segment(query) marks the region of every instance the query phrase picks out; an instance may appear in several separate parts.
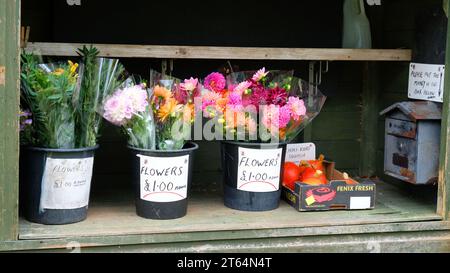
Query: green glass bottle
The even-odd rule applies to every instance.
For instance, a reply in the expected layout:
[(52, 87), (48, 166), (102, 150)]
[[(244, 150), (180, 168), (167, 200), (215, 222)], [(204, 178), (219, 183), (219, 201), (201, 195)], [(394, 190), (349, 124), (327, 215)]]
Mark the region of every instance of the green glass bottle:
[(372, 42), (370, 24), (365, 12), (364, 0), (344, 0), (344, 7), (343, 38), (343, 48), (372, 48)]

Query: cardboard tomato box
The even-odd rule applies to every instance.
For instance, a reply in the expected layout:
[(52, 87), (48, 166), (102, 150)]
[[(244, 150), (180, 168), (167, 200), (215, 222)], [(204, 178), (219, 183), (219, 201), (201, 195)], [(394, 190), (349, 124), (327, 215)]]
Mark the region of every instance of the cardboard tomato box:
[(349, 210), (357, 210), (374, 209), (375, 205), (376, 188), (376, 184), (370, 181), (360, 183), (350, 178), (351, 184), (345, 181), (344, 174), (335, 169), (335, 163), (331, 162), (324, 162), (327, 177), (330, 182), (328, 185), (313, 186), (299, 182), (295, 183), (295, 191), (283, 186), (282, 191), (282, 198), (288, 203), (300, 212), (309, 211)]

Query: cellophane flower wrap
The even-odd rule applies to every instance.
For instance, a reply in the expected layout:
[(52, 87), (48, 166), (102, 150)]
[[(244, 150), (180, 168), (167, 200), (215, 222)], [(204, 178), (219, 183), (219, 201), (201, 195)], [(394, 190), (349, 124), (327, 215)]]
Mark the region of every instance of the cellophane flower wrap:
[(119, 88), (110, 96), (105, 99), (101, 112), (106, 120), (115, 125), (120, 126), (128, 137), (128, 142), (130, 146), (145, 149), (155, 149), (156, 145), (155, 138), (155, 123), (152, 110), (149, 106), (152, 90), (147, 88), (146, 83), (136, 83), (135, 79), (131, 77)]
[[(42, 63), (41, 58), (33, 54), (23, 53), (22, 58), (21, 89), (22, 107), (29, 110), (19, 114), (25, 123), (20, 125), (29, 125), (21, 131), (22, 144), (48, 148), (67, 149), (92, 147), (96, 145), (97, 139), (102, 118), (98, 113), (98, 109), (105, 98), (123, 83), (124, 68), (117, 59), (111, 59), (97, 58), (98, 50), (93, 47), (88, 48), (84, 47), (78, 51), (82, 61), (80, 65), (70, 61), (59, 63)], [(33, 120), (29, 119), (32, 115)]]
[(199, 96), (200, 92), (199, 80), (192, 77), (183, 81), (167, 75), (163, 75), (151, 69), (150, 76), (150, 82), (152, 91), (151, 106), (156, 122), (156, 129), (157, 149), (162, 150), (178, 150), (182, 149), (187, 139), (190, 139), (191, 133), (191, 126), (195, 119), (194, 106), (194, 99)]
[(128, 141), (130, 146), (137, 148), (153, 150), (178, 150), (183, 148), (186, 140), (190, 135), (190, 128), (193, 121), (193, 96), (198, 86), (198, 80), (192, 78), (182, 82), (175, 78), (163, 75), (157, 72), (152, 70), (149, 83), (145, 84), (136, 84), (131, 79), (127, 80), (127, 84), (113, 93), (113, 95), (107, 98), (104, 102), (102, 112), (104, 118), (113, 124), (123, 128), (128, 137)]
[(326, 99), (319, 91), (300, 79), (293, 76), (294, 71), (267, 71), (263, 68), (257, 71), (249, 71), (232, 73), (226, 78), (220, 73), (212, 73), (205, 78), (203, 82), (202, 109), (204, 117), (214, 119), (217, 125), (222, 131), (226, 140), (254, 142), (290, 142), (315, 118), (320, 111)]
[(75, 110), (76, 126), (75, 130), (77, 135), (76, 146), (80, 148), (96, 146), (103, 118), (99, 113), (103, 102), (113, 92), (125, 82), (126, 78), (126, 72), (123, 66), (118, 59), (98, 58), (99, 51), (94, 47), (87, 47), (85, 46), (77, 51), (82, 59), (82, 63), (80, 67), (80, 81), (79, 88), (76, 89), (73, 96), (73, 103)]

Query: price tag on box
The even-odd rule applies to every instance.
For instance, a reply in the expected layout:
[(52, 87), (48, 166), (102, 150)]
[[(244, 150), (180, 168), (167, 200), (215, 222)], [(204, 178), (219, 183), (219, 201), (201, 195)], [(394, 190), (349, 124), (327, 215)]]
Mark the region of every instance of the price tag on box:
[(300, 143), (298, 144), (288, 144), (287, 147), (286, 155), (285, 160), (287, 162), (292, 162), (298, 165), (299, 165), (301, 161), (308, 160), (315, 160), (316, 158), (316, 147), (314, 143)]

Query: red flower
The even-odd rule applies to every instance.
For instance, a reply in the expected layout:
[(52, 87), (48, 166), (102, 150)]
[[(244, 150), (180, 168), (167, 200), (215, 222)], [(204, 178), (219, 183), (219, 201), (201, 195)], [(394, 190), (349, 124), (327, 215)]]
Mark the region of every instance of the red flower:
[(269, 90), (269, 99), (268, 97), (269, 104), (273, 104), (277, 105), (282, 106), (286, 105), (288, 97), (288, 95), (285, 89), (279, 87), (275, 87), (275, 88)]

